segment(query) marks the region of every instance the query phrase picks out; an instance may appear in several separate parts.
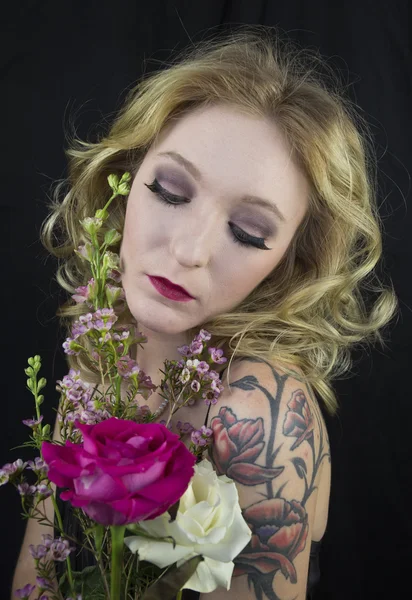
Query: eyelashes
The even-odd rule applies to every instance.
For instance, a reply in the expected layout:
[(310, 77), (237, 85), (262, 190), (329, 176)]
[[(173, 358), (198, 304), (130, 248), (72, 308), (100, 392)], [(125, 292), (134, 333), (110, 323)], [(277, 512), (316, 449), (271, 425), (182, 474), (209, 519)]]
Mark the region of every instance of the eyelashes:
[[(190, 200), (182, 196), (171, 193), (161, 186), (156, 177), (151, 184), (144, 184), (149, 190), (155, 194), (157, 198), (163, 202), (168, 206), (173, 206), (176, 208), (181, 205), (186, 203), (190, 203)], [(256, 237), (248, 234), (231, 222), (229, 222), (232, 234), (233, 241), (245, 247), (253, 247), (264, 250), (271, 250), (265, 244), (265, 238)]]

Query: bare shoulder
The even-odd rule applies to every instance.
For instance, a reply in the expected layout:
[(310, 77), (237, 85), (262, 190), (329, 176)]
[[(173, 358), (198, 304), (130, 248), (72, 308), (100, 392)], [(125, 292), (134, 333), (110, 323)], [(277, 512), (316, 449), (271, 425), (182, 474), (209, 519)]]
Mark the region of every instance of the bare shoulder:
[[(224, 598), (250, 599), (261, 598), (263, 592), (268, 598), (305, 600), (311, 541), (321, 539), (326, 526), (329, 498), (330, 476), (330, 450), (326, 428), (316, 397), (297, 368), (286, 372), (285, 368), (253, 359), (244, 359), (233, 364), (223, 378), (224, 389), (216, 405), (212, 406), (210, 423), (214, 440), (209, 456), (219, 474), (225, 474), (236, 482), (243, 515), (252, 531), (251, 541), (236, 558), (230, 591), (225, 593)], [(220, 600), (220, 592), (207, 595), (214, 600)]]

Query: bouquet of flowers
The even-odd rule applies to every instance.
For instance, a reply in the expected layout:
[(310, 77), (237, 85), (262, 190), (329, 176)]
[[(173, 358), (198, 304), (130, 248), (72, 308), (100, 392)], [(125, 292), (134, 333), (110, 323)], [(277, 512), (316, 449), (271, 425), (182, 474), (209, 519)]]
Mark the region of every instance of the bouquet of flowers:
[[(36, 448), (40, 455), (25, 463), (20, 458), (0, 469), (0, 485), (11, 482), (20, 494), (24, 516), (55, 528), (59, 536), (45, 535), (30, 550), (37, 574), (36, 585), (31, 582), (15, 592), (18, 597), (42, 600), (120, 600), (145, 600), (181, 598), (183, 588), (209, 593), (219, 586), (229, 589), (235, 558), (250, 540), (251, 532), (242, 516), (234, 481), (223, 475), (219, 477), (203, 454), (212, 442), (212, 430), (204, 426), (197, 431), (190, 423), (177, 421), (178, 434), (171, 432), (171, 416), (182, 407), (200, 400), (208, 405), (216, 403), (223, 388), (218, 374), (211, 365), (227, 362), (221, 349), (206, 346), (212, 335), (202, 328), (190, 345), (177, 348), (183, 359), (176, 361), (166, 361), (159, 393), (165, 399), (160, 408), (169, 407), (168, 419), (156, 424), (159, 409), (153, 414), (147, 404), (141, 405), (138, 398), (147, 399), (156, 387), (128, 353), (133, 344), (147, 343), (147, 338), (124, 326), (116, 326), (118, 315), (125, 308), (124, 291), (120, 285), (119, 256), (107, 249), (122, 239), (117, 229), (108, 230), (102, 237), (102, 226), (108, 215), (107, 209), (115, 196), (129, 194), (131, 176), (126, 172), (121, 179), (116, 175), (109, 175), (108, 182), (113, 192), (105, 207), (81, 221), (85, 242), (74, 251), (90, 264), (92, 278), (72, 296), (75, 302), (86, 304), (90, 310), (74, 323), (71, 336), (62, 344), (67, 354), (86, 353), (101, 376), (102, 386), (109, 380), (108, 390), (101, 391), (80, 379), (80, 371), (71, 370), (55, 387), (61, 394), (57, 417), (62, 441), (53, 440), (50, 425), (44, 424), (40, 409), (45, 397), (40, 393), (46, 384), (45, 377), (38, 379), (41, 363), (39, 355), (28, 359), (27, 385), (34, 397), (36, 415), (22, 422), (31, 429), (30, 439), (24, 444)], [(64, 530), (59, 503), (69, 502), (83, 534), (81, 542)], [(72, 567), (71, 554), (85, 550), (93, 554), (95, 565), (76, 572)], [(54, 507), (54, 523), (46, 516), (45, 500), (50, 497)], [(128, 384), (126, 398), (121, 395), (121, 382)], [(84, 345), (86, 336), (93, 348), (90, 354)], [(181, 439), (190, 434), (189, 448)], [(61, 574), (57, 580), (58, 566)]]

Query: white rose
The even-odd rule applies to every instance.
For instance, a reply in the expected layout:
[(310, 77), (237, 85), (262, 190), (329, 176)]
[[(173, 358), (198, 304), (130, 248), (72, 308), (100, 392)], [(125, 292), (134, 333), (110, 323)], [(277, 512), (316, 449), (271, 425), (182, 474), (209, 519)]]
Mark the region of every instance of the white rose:
[(146, 560), (162, 568), (176, 562), (178, 567), (194, 556), (202, 555), (204, 559), (182, 589), (186, 588), (203, 593), (213, 592), (219, 585), (229, 590), (234, 564), (233, 560), (249, 542), (252, 532), (243, 518), (238, 500), (238, 494), (235, 482), (224, 475), (218, 477), (209, 461), (205, 459), (195, 466), (195, 472), (186, 491), (181, 498), (175, 521), (169, 522), (170, 514), (167, 512), (152, 520), (140, 521), (138, 526), (150, 535), (157, 538), (172, 536), (177, 544), (174, 549), (171, 541), (154, 540), (138, 536), (125, 537), (125, 543), (134, 554), (137, 550), (141, 560)]

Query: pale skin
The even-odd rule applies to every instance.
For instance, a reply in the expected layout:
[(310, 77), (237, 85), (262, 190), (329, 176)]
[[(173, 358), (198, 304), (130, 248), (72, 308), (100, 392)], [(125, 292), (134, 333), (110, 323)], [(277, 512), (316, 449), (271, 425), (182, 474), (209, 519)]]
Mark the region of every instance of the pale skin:
[[(160, 383), (158, 371), (165, 359), (180, 359), (176, 348), (188, 342), (186, 331), (205, 322), (213, 316), (229, 311), (248, 295), (273, 269), (282, 259), (297, 228), (304, 217), (307, 209), (308, 185), (306, 179), (290, 158), (290, 152), (275, 124), (269, 120), (244, 115), (231, 107), (215, 106), (193, 112), (165, 129), (147, 154), (133, 182), (127, 203), (126, 218), (120, 255), (124, 271), (122, 282), (130, 310), (139, 324), (139, 331), (148, 336), (148, 343), (137, 349), (137, 362), (156, 384)], [(154, 289), (146, 274), (162, 276), (185, 288), (196, 298), (184, 304), (163, 297)], [(229, 221), (251, 236), (264, 237), (269, 250), (243, 246), (234, 241)], [(156, 177), (166, 191), (191, 200), (176, 207), (166, 205), (148, 187)], [(284, 222), (270, 211), (252, 202), (242, 201), (243, 196), (259, 196), (276, 205), (284, 217)], [(178, 153), (193, 164), (202, 176), (200, 182), (174, 158), (158, 154), (172, 151)]]
[[(156, 385), (160, 384), (165, 359), (181, 359), (176, 347), (189, 343), (188, 329), (201, 326), (214, 316), (231, 310), (250, 294), (281, 260), (308, 208), (308, 182), (291, 158), (291, 153), (276, 124), (268, 119), (244, 115), (232, 106), (212, 106), (189, 114), (165, 128), (147, 153), (133, 181), (128, 199), (121, 251), (122, 282), (128, 305), (140, 332), (147, 336), (148, 341), (132, 355)], [(305, 548), (295, 560), (299, 584), (290, 584), (279, 571), (274, 581), (278, 598), (304, 600), (310, 539), (321, 539), (326, 525), (330, 474), (325, 461), (316, 473), (317, 490), (308, 501), (309, 537)], [(209, 423), (222, 406), (231, 406), (239, 419), (260, 415), (264, 418), (266, 444), (271, 425), (266, 395), (249, 397), (249, 404), (245, 404), (243, 391), (225, 389), (218, 403), (210, 411)], [(163, 297), (151, 284), (147, 274), (165, 277), (189, 291), (195, 298), (189, 302), (177, 302)], [(231, 384), (247, 373), (259, 378), (261, 388), (274, 390), (273, 373), (263, 372), (262, 365), (236, 365), (234, 360), (230, 377)], [(206, 595), (211, 600), (223, 598), (256, 599), (255, 592), (247, 587), (245, 574), (232, 579), (231, 591), (219, 590)], [(13, 584), (13, 590), (29, 582), (27, 561), (23, 572), (23, 551), (29, 543), (38, 544), (40, 535), (34, 524), (29, 523)], [(201, 406), (179, 410), (175, 419), (190, 420), (197, 429), (203, 424), (207, 408)], [(190, 201), (176, 207), (167, 205), (148, 187), (156, 179), (165, 191)], [(239, 497), (245, 507), (251, 505), (261, 493), (261, 484), (255, 487), (239, 485)], [(237, 244), (233, 237), (241, 234), (240, 230), (255, 238), (262, 238), (269, 250)], [(292, 388), (288, 388), (288, 393), (276, 399), (279, 405), (278, 429), (288, 410), (287, 404)], [(293, 498), (298, 498), (302, 481), (288, 471), (288, 486)], [(282, 218), (247, 197), (265, 198), (281, 212)], [(147, 401), (154, 411), (163, 399), (155, 392)], [(305, 387), (304, 391), (314, 411), (318, 410), (310, 390)], [(316, 440), (325, 426), (320, 418), (314, 436)], [(291, 460), (285, 443), (281, 464)], [(194, 168), (186, 168), (176, 154), (191, 162)], [(290, 379), (288, 385), (303, 387), (299, 380)], [(290, 446), (294, 439), (286, 439)], [(303, 444), (295, 452), (302, 452)]]

